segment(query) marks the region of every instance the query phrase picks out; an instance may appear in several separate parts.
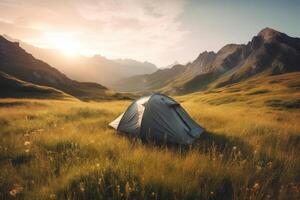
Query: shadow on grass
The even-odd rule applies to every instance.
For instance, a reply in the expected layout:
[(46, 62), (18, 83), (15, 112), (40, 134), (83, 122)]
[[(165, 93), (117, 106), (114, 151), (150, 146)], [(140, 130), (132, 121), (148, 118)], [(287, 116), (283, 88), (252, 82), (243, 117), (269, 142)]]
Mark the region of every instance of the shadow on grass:
[(192, 146), (193, 149), (197, 149), (202, 152), (206, 153), (212, 150), (213, 149), (218, 152), (222, 153), (223, 152), (230, 151), (234, 150), (241, 151), (241, 153), (249, 155), (253, 150), (252, 146), (245, 142), (245, 141), (238, 137), (232, 136), (227, 136), (224, 134), (218, 134), (211, 132), (206, 131), (198, 138)]
[(242, 139), (238, 137), (232, 136), (227, 136), (224, 134), (217, 134), (212, 132), (206, 131), (197, 139), (193, 143), (189, 145), (185, 145), (173, 144), (161, 141), (159, 142), (152, 140), (144, 140), (122, 133), (118, 133), (121, 137), (125, 137), (129, 138), (133, 148), (137, 144), (142, 144), (150, 148), (154, 148), (152, 147), (164, 149), (166, 148), (173, 151), (183, 154), (187, 153), (191, 150), (196, 150), (203, 153), (210, 153), (213, 151), (220, 154), (230, 154), (234, 151), (243, 155), (252, 156), (253, 152), (253, 147)]
[(28, 164), (33, 158), (33, 156), (31, 155), (23, 154), (21, 155), (20, 155), (12, 159), (11, 162), (13, 166), (18, 166), (24, 164)]
[(46, 104), (38, 102), (29, 102), (15, 101), (9, 102), (9, 101), (7, 102), (0, 102), (0, 108), (8, 108), (20, 106), (46, 106)]
[(28, 102), (0, 102), (0, 107), (11, 107), (20, 106), (24, 106), (28, 105)]

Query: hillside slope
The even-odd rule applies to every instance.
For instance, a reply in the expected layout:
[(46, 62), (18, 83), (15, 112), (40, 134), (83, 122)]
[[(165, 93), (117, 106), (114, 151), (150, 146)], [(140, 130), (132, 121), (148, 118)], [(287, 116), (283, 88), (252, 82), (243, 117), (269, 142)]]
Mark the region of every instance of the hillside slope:
[(0, 98), (35, 98), (59, 99), (66, 98), (72, 98), (61, 91), (48, 87), (35, 85), (15, 78), (5, 73), (0, 71)]
[(291, 72), (272, 76), (265, 74), (259, 76), (255, 76), (251, 77), (244, 81), (228, 85), (225, 87), (215, 88), (211, 88), (205, 91), (197, 92), (182, 96), (178, 99), (185, 99), (192, 100), (196, 103), (201, 101), (214, 106), (219, 105), (227, 105), (229, 106), (233, 104), (246, 107), (258, 109), (263, 107), (267, 107), (278, 110), (288, 110), (289, 112), (296, 111), (298, 112), (300, 108), (300, 72)]
[(134, 76), (126, 79), (121, 80), (112, 86), (113, 89), (129, 92), (143, 91), (146, 92), (152, 90), (158, 90), (164, 86), (172, 82), (178, 78), (182, 72), (183, 73), (186, 69), (186, 67), (182, 65), (176, 65), (169, 69), (161, 69), (151, 74)]
[(44, 62), (35, 58), (20, 47), (18, 43), (11, 42), (0, 36), (0, 71), (10, 75), (24, 81), (43, 86), (53, 87), (64, 92), (81, 99), (85, 99), (94, 98), (98, 99), (107, 98), (105, 94), (107, 90), (104, 86), (95, 83), (81, 82), (75, 81), (70, 79), (65, 75), (56, 69)]

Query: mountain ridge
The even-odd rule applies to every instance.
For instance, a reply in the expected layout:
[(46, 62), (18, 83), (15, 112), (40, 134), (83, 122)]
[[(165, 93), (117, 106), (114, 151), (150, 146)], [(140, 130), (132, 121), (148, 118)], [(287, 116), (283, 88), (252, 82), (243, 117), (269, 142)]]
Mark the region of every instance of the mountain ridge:
[[(171, 70), (173, 73), (168, 76), (168, 71), (160, 72), (165, 74), (166, 77), (172, 77), (173, 81), (166, 83), (159, 81), (160, 83), (159, 87), (153, 87), (147, 83), (158, 78), (156, 73), (145, 76), (141, 75), (138, 78), (144, 80), (144, 84), (142, 89), (146, 89), (148, 91), (158, 91), (173, 94), (184, 94), (206, 89), (210, 87), (220, 87), (235, 83), (246, 79), (250, 77), (264, 72), (269, 75), (273, 75), (291, 72), (300, 71), (300, 38), (292, 37), (270, 28), (266, 28), (262, 30), (246, 44), (228, 44), (223, 47), (217, 52), (209, 52), (205, 51), (199, 54), (199, 55), (193, 62), (183, 66), (180, 72), (176, 72), (176, 69)], [(121, 91), (127, 91), (128, 88), (133, 92), (142, 91), (141, 88), (128, 87), (130, 79), (124, 79), (114, 88)], [(132, 77), (131, 79), (137, 78), (138, 77)], [(172, 76), (172, 74), (176, 74), (176, 76)]]
[(145, 74), (149, 74), (155, 72), (158, 68), (153, 64), (146, 61), (142, 62), (132, 59), (109, 59), (104, 56), (100, 55), (95, 55), (90, 57), (79, 55), (72, 57), (65, 56), (57, 52), (57, 50), (40, 48), (29, 44), (20, 40), (11, 37), (6, 35), (2, 35), (8, 40), (14, 42), (19, 42), (20, 46), (35, 57), (48, 63), (71, 78), (75, 80), (86, 82), (87, 81), (97, 82), (98, 83), (109, 87), (112, 84), (120, 79), (127, 78), (134, 75)]
[(80, 82), (69, 79), (66, 75), (60, 72), (60, 71), (41, 60), (35, 58), (30, 54), (20, 47), (18, 42), (10, 42), (0, 35), (0, 71), (1, 71), (11, 76), (21, 80), (27, 82), (41, 86), (45, 86), (54, 88), (76, 97), (80, 99), (88, 99), (92, 98), (99, 99), (107, 98), (106, 94), (107, 88), (101, 85), (96, 83), (84, 82)]

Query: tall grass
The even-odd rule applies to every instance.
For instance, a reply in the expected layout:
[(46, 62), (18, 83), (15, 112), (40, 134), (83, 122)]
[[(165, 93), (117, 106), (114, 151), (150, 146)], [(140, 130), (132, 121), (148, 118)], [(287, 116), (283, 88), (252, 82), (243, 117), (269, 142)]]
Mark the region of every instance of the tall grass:
[(199, 124), (206, 128), (207, 133), (192, 145), (188, 147), (160, 146), (152, 144), (143, 144), (138, 140), (130, 139), (118, 134), (106, 125), (124, 111), (130, 102), (126, 101), (118, 101), (95, 103), (90, 103), (70, 101), (40, 100), (1, 100), (0, 116), (0, 199), (299, 199), (300, 171), (300, 126), (298, 122), (300, 113), (296, 111), (272, 109), (268, 107), (261, 106), (254, 108), (231, 103), (213, 105), (201, 98), (212, 98), (197, 95), (190, 97), (183, 97), (179, 98), (183, 106)]

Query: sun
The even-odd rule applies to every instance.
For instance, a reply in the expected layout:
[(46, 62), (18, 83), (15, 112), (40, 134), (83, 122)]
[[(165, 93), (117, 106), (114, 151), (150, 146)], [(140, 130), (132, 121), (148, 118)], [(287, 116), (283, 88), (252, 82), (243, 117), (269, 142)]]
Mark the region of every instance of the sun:
[(76, 46), (76, 45), (73, 44), (69, 42), (61, 42), (61, 44), (60, 42), (58, 46), (57, 44), (57, 49), (61, 51), (64, 54), (68, 56), (74, 56), (78, 54), (79, 52), (79, 51)]
[(46, 34), (44, 38), (44, 41), (47, 43), (53, 48), (59, 51), (63, 54), (67, 56), (72, 56), (72, 57), (77, 55), (80, 54), (80, 44), (75, 40), (73, 40), (70, 36), (62, 34)]

